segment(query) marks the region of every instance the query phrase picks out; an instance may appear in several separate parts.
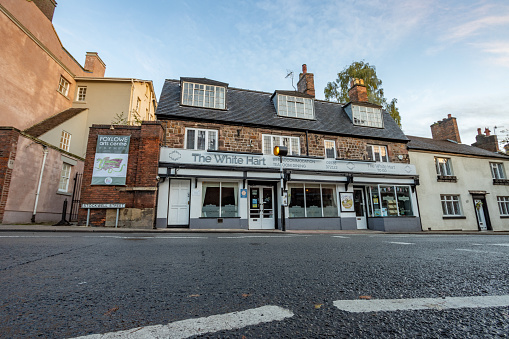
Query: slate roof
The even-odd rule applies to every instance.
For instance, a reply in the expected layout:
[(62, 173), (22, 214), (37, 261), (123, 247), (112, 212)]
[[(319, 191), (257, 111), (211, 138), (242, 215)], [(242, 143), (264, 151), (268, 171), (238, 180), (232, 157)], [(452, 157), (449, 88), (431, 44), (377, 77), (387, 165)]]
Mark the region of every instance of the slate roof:
[(488, 157), (503, 158), (509, 160), (509, 156), (503, 154), (492, 152), (476, 147), (463, 144), (459, 144), (452, 141), (444, 140), (436, 140), (428, 138), (412, 136), (407, 136), (410, 141), (407, 145), (410, 150), (422, 150), (429, 151), (450, 153), (457, 154), (479, 156)]
[(46, 119), (24, 130), (24, 132), (34, 137), (38, 137), (61, 124), (66, 121), (77, 115), (88, 108), (69, 108)]
[(278, 116), (271, 98), (272, 93), (253, 91), (243, 89), (227, 88), (227, 110), (222, 110), (185, 106), (180, 105), (180, 80), (167, 80), (163, 87), (156, 113), (157, 118), (161, 120), (180, 119), (196, 120), (221, 123), (249, 125), (261, 127), (316, 132), (329, 134), (400, 141), (401, 142), (409, 141), (399, 127), (387, 112), (383, 113), (384, 129), (357, 126), (353, 124), (343, 109), (341, 104), (318, 100), (315, 100), (315, 119), (311, 120)]

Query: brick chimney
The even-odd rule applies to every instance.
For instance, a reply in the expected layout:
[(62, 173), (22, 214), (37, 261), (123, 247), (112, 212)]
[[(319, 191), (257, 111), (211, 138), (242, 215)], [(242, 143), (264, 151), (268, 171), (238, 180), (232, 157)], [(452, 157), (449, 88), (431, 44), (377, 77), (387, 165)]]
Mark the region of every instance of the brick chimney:
[(106, 66), (104, 62), (102, 61), (97, 52), (87, 52), (86, 54), (86, 58), (84, 67), (87, 71), (91, 72), (91, 74), (87, 74), (87, 76), (94, 77), (104, 77)]
[(56, 5), (57, 5), (56, 1), (52, 0), (32, 0), (34, 3), (49, 20), (52, 21)]
[(348, 91), (348, 95), (351, 103), (352, 102), (368, 102), (367, 88), (365, 87), (363, 79), (358, 79), (354, 78), (356, 79), (351, 79), (350, 84), (350, 88)]
[(485, 134), (482, 134), (481, 129), (482, 128), (477, 128), (478, 133), (476, 136), (476, 142), (471, 145), (473, 146), (487, 150), (493, 152), (498, 152), (499, 148), (498, 139), (496, 135), (491, 135), (491, 131), (487, 128), (485, 128)]
[(303, 63), (302, 68), (302, 73), (299, 74), (299, 80), (297, 84), (297, 88), (299, 92), (307, 94), (312, 96), (315, 97), (314, 77), (314, 73), (307, 73), (307, 65)]
[(461, 141), (457, 124), (456, 118), (451, 116), (451, 114), (448, 114), (447, 118), (446, 118), (431, 125), (432, 138), (436, 140), (451, 140), (461, 144)]

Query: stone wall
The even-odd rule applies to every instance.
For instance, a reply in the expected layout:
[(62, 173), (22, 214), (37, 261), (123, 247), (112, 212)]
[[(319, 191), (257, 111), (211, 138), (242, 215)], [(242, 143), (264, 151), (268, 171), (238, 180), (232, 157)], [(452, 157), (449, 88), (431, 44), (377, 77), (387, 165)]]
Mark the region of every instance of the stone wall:
[(259, 153), (263, 153), (262, 134), (268, 134), (298, 137), (300, 141), (300, 154), (305, 155), (314, 156), (323, 157), (325, 152), (324, 145), (324, 140), (334, 140), (336, 143), (336, 156), (338, 159), (359, 160), (368, 160), (367, 145), (382, 145), (387, 146), (388, 154), (391, 162), (397, 162), (408, 163), (408, 151), (405, 143), (350, 137), (313, 133), (308, 133), (307, 142), (308, 147), (306, 149), (306, 133), (297, 131), (286, 131), (273, 129), (252, 127), (235, 125), (227, 125), (214, 123), (185, 121), (179, 120), (161, 121), (166, 130), (164, 145), (168, 147), (177, 148), (184, 148), (185, 144), (185, 128), (215, 129), (219, 131), (218, 142), (218, 150), (223, 151)]

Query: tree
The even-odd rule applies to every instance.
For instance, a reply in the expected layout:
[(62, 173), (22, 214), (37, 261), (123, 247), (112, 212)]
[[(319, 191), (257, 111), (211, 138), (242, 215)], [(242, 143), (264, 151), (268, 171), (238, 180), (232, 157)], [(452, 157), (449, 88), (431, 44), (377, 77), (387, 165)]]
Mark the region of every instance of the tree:
[(393, 118), (401, 128), (401, 119), (398, 108), (396, 107), (397, 99), (393, 98), (389, 103), (384, 96), (384, 92), (382, 86), (382, 81), (377, 76), (375, 67), (363, 61), (357, 61), (359, 62), (354, 62), (338, 74), (338, 78), (332, 82), (328, 82), (328, 83), (324, 90), (326, 100), (345, 103), (349, 101), (348, 92), (350, 81), (353, 78), (363, 79), (367, 90), (369, 102), (382, 106)]

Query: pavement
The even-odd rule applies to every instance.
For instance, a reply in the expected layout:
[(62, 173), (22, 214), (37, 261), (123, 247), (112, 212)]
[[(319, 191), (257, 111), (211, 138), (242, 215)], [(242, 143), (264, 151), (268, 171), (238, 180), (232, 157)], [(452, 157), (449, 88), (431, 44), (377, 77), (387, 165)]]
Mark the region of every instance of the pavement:
[(411, 232), (388, 232), (369, 230), (288, 230), (284, 232), (280, 230), (256, 230), (234, 229), (200, 229), (178, 228), (161, 228), (157, 229), (145, 228), (137, 228), (84, 226), (71, 225), (69, 226), (56, 226), (44, 224), (33, 224), (11, 225), (0, 225), (0, 232), (78, 232), (127, 233), (251, 233), (288, 234), (418, 234), (424, 235), (429, 234), (457, 235), (461, 234), (468, 235), (509, 235), (509, 231), (463, 231), (459, 230), (451, 231), (433, 231)]

